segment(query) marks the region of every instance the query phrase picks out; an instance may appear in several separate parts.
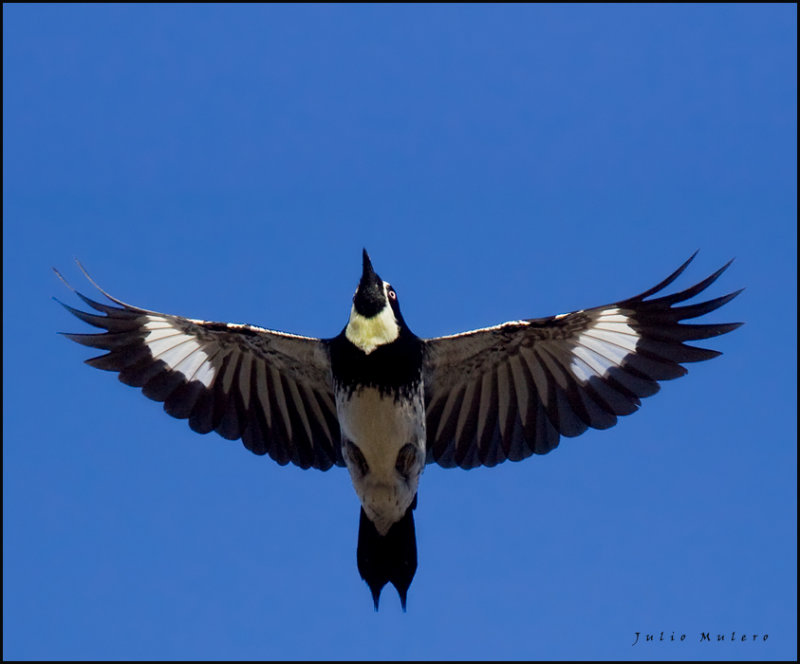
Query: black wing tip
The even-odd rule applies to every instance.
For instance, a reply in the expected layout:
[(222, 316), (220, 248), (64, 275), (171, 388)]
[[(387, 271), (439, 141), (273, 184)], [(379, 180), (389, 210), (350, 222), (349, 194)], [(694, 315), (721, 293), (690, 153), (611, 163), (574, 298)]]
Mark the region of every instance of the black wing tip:
[[(102, 288), (91, 276), (79, 260), (76, 257), (74, 260), (83, 274), (92, 286), (111, 302), (119, 307), (130, 312), (143, 313), (148, 313), (148, 310), (143, 309), (127, 303), (115, 297)], [(69, 283), (56, 267), (52, 267), (53, 271), (64, 284), (88, 305), (94, 309), (108, 315), (111, 310), (117, 311), (117, 308), (95, 301), (83, 294)], [(76, 311), (70, 310), (74, 313)]]
[[(77, 258), (72, 258), (86, 278), (102, 292), (102, 291), (92, 279), (82, 264)], [(51, 265), (51, 268), (58, 278), (69, 288), (75, 292), (75, 288), (71, 286), (61, 272), (55, 267)]]
[(686, 269), (693, 261), (700, 252), (700, 248), (697, 248), (681, 265), (678, 270), (682, 271)]
[[(65, 286), (79, 297), (87, 304), (98, 310), (101, 310), (93, 306), (91, 300), (71, 285), (61, 272), (55, 267), (51, 266), (51, 268), (55, 274)], [(109, 296), (93, 281), (77, 258), (74, 259), (76, 263), (87, 278), (103, 295)], [(51, 298), (63, 306), (69, 311), (74, 314), (77, 311), (54, 296)]]
[(731, 323), (699, 324), (682, 324), (677, 327), (689, 333), (685, 335), (684, 341), (694, 341), (715, 338), (731, 332), (744, 325), (744, 322), (735, 322)]
[[(73, 307), (67, 304), (56, 297), (51, 295), (51, 299), (58, 303), (63, 307), (70, 313), (74, 315), (80, 319), (81, 315), (86, 313)], [(80, 297), (86, 301), (86, 298), (80, 293), (76, 290), (72, 290)]]
[(55, 296), (51, 296), (51, 299), (62, 306), (69, 311), (71, 307), (59, 299)]
[(744, 287), (730, 293), (726, 296), (724, 297), (727, 297), (726, 303), (732, 300), (746, 290), (746, 288)]
[[(709, 311), (715, 310), (727, 304), (736, 298), (747, 289), (744, 287), (739, 289), (717, 299), (719, 302), (719, 304)], [(744, 322), (740, 322), (736, 325), (740, 326), (744, 324)]]
[(101, 287), (91, 276), (79, 260), (76, 257), (74, 260), (85, 277), (97, 290), (109, 300), (127, 309), (138, 309), (124, 302), (113, 296)]
[(51, 268), (60, 281), (70, 290), (77, 293), (76, 289), (72, 286), (58, 269), (52, 266)]
[(66, 338), (76, 342), (81, 343), (78, 339), (89, 335), (85, 335), (77, 333), (61, 332), (57, 332), (57, 334), (65, 337)]
[(725, 272), (731, 265), (734, 262), (735, 258), (731, 258), (721, 267), (708, 278), (709, 282), (709, 285)]
[(743, 326), (746, 322), (732, 322), (734, 323), (719, 324), (720, 330), (717, 335), (717, 336), (731, 332)]
[(699, 252), (698, 248), (693, 254), (668, 276), (660, 282), (651, 288), (627, 300), (633, 302), (644, 300), (644, 299), (661, 291), (673, 282), (683, 273)]
[[(678, 302), (693, 297), (707, 288), (719, 278), (730, 266), (734, 262), (735, 256), (727, 261), (724, 265), (709, 276), (693, 286), (672, 295), (662, 296), (656, 300), (648, 300), (648, 302), (663, 301), (667, 301)], [(683, 273), (699, 252), (699, 248), (680, 266), (666, 278), (651, 288), (642, 293), (620, 303), (629, 302), (631, 303), (640, 302), (653, 295), (662, 291), (671, 284)], [(730, 296), (731, 299), (740, 293), (745, 289), (741, 289)]]

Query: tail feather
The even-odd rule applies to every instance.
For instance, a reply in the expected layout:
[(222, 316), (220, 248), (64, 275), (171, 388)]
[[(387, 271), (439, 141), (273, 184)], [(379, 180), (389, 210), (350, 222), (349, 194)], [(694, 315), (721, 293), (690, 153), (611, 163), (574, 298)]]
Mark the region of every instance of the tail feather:
[(407, 593), (417, 568), (417, 553), (413, 510), (416, 506), (416, 496), (401, 520), (393, 524), (385, 537), (380, 534), (361, 508), (357, 554), (358, 568), (361, 576), (367, 583), (371, 591), (376, 612), (378, 610), (381, 591), (386, 583), (392, 583), (399, 594), (403, 610), (406, 610)]

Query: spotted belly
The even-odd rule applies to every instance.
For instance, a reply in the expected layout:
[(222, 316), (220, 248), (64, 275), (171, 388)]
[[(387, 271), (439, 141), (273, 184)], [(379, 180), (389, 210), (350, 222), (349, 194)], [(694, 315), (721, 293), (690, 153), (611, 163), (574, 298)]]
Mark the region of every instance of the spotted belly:
[(371, 387), (358, 388), (349, 393), (342, 391), (337, 393), (336, 403), (342, 438), (342, 452), (356, 492), (367, 516), (374, 524), (380, 534), (385, 535), (393, 524), (402, 518), (416, 495), (419, 479), (425, 464), (425, 420), (423, 391), (421, 383), (418, 388), (398, 398), (393, 394), (381, 394), (378, 389)]

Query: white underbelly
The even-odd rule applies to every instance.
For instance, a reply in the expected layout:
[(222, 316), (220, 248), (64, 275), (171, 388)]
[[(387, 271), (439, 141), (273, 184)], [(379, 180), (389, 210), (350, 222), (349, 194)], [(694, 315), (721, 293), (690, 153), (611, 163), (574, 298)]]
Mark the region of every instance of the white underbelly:
[[(425, 450), (425, 418), (422, 385), (411, 400), (396, 400), (390, 395), (383, 395), (375, 388), (363, 388), (354, 392), (349, 398), (337, 397), (337, 409), (343, 440), (343, 454), (356, 492), (367, 515), (381, 534), (387, 533), (391, 525), (402, 518), (416, 495), (419, 477), (424, 468)], [(410, 442), (418, 451), (414, 462), (406, 474), (399, 472), (397, 465), (398, 452)], [(356, 446), (363, 456), (367, 468), (365, 473), (362, 464), (357, 463), (348, 450), (348, 441)]]

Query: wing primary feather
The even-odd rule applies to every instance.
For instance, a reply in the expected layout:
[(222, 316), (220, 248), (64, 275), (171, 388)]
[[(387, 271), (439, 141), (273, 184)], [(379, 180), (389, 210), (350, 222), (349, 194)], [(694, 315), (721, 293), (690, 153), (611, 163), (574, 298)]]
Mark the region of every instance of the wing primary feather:
[(231, 434), (237, 430), (237, 425), (235, 421), (236, 413), (231, 410), (236, 405), (229, 403), (234, 399), (230, 388), (238, 371), (240, 354), (232, 349), (228, 349), (224, 356), (218, 373), (210, 389), (214, 396), (213, 403), (212, 428), (223, 437), (230, 439)]
[(680, 321), (698, 317), (711, 312), (721, 307), (732, 300), (746, 289), (743, 288), (729, 294), (710, 300), (691, 305), (687, 305), (679, 307), (673, 307), (661, 309), (655, 308), (644, 310), (640, 315), (650, 323), (656, 322), (661, 323), (673, 324)]
[(434, 460), (444, 467), (452, 467), (456, 465), (454, 460), (455, 444), (455, 429), (459, 411), (453, 404), (463, 401), (464, 385), (453, 388), (448, 396), (448, 401), (453, 403), (446, 403), (440, 422), (439, 430), (434, 438), (432, 447)]
[(512, 378), (509, 374), (508, 363), (500, 363), (497, 369), (496, 381), (498, 396), (498, 424), (504, 455), (507, 457), (514, 431), (514, 421), (515, 413), (511, 406), (512, 401), (515, 397), (513, 390)]
[[(94, 312), (82, 311), (53, 298), (79, 320), (103, 331), (97, 334), (63, 334), (66, 338), (83, 345), (110, 351), (85, 361), (91, 366), (117, 372), (121, 382), (141, 388), (145, 396), (164, 403), (164, 411), (180, 419), (188, 419), (189, 427), (200, 433), (217, 432), (228, 439), (242, 438), (245, 446), (259, 454), (269, 453), (281, 464), (293, 461), (303, 467), (329, 468), (333, 464), (344, 465), (338, 446), (339, 428), (330, 380), (330, 360), (324, 340), (244, 325), (190, 319), (138, 308), (114, 297), (95, 282), (80, 262), (76, 261), (83, 275), (111, 304), (95, 301), (73, 288), (59, 271), (54, 269), (56, 276)], [(302, 366), (301, 375), (295, 375), (298, 366)]]
[(478, 417), (476, 437), (477, 458), (479, 465), (484, 465), (492, 452), (492, 444), (495, 439), (495, 431), (497, 427), (498, 408), (497, 401), (496, 371), (492, 370), (484, 374), (481, 380), (481, 388), (478, 412)]
[(273, 423), (272, 434), (275, 438), (275, 444), (271, 445), (269, 454), (280, 465), (285, 465), (292, 461), (294, 455), (291, 448), (292, 434), (291, 423), (285, 401), (285, 397), (278, 372), (271, 367), (266, 366), (266, 374), (268, 385), (267, 393), (270, 401), (270, 409), (273, 415)]
[(141, 324), (138, 321), (139, 316), (131, 317), (122, 317), (105, 315), (101, 316), (82, 311), (72, 307), (54, 297), (52, 298), (77, 318), (95, 327), (108, 330), (111, 332), (119, 332), (137, 330)]
[(696, 250), (682, 265), (666, 278), (655, 286), (625, 301), (626, 302), (635, 302), (640, 301), (662, 290), (672, 283), (679, 276), (683, 273), (696, 256), (699, 250)]
[(195, 381), (190, 381), (177, 388), (164, 402), (164, 410), (173, 417), (180, 419), (188, 419), (197, 400), (205, 388), (202, 383)]
[(718, 270), (705, 279), (691, 287), (673, 294), (660, 297), (654, 300), (649, 301), (649, 304), (669, 305), (690, 299), (706, 289), (722, 275), (732, 263), (734, 259), (731, 259)]
[[(458, 399), (457, 394), (459, 390), (454, 388), (450, 390), (445, 401), (441, 409), (441, 414), (439, 418), (438, 427), (434, 435), (434, 440), (440, 440), (444, 438), (455, 437), (455, 431), (452, 430), (451, 419), (457, 416), (459, 410), (454, 407)], [(459, 391), (463, 392), (463, 386), (461, 386)]]
[(559, 445), (559, 433), (545, 413), (543, 404), (539, 401), (538, 405), (537, 422), (537, 433), (534, 439), (533, 448), (534, 453), (539, 454), (546, 454)]
[(302, 391), (302, 397), (306, 405), (306, 410), (312, 433), (310, 435), (314, 443), (313, 447), (316, 451), (316, 456), (319, 467), (329, 467), (336, 462), (336, 456), (333, 450), (331, 436), (326, 419), (319, 405), (315, 392), (302, 381), (297, 387)]
[(456, 464), (462, 467), (470, 467), (464, 465), (474, 445), (474, 439), (478, 416), (477, 415), (480, 397), (480, 381), (473, 379), (467, 383), (459, 412), (459, 416), (455, 436), (455, 458)]
[(163, 402), (186, 381), (181, 374), (174, 372), (168, 370), (167, 366), (162, 363), (161, 370), (149, 379), (142, 387), (142, 393), (147, 397), (155, 401)]
[(95, 282), (88, 272), (80, 262), (79, 260), (75, 259), (75, 261), (81, 271), (89, 282), (103, 295), (113, 302), (120, 305), (125, 309), (141, 313), (146, 313), (146, 311), (134, 306), (126, 303), (111, 295)]
[(291, 444), (296, 451), (296, 457), (292, 461), (303, 468), (310, 468), (314, 461), (313, 439), (307, 413), (301, 397), (294, 381), (282, 375), (282, 380), (288, 392), (294, 406), (290, 412), (294, 422), (294, 437)]
[[(591, 409), (581, 395), (583, 391), (578, 381), (571, 371), (565, 367), (560, 358), (554, 353), (552, 348), (543, 345), (541, 354), (547, 370), (553, 377), (555, 384), (563, 386), (564, 394), (571, 410), (571, 415), (584, 425), (593, 426), (599, 416), (597, 410), (603, 411), (597, 406)], [(576, 429), (581, 429), (575, 435), (584, 431), (586, 426), (581, 427), (576, 421)], [(563, 435), (571, 435), (562, 430)]]
[(273, 367), (268, 367), (271, 380), (272, 391), (271, 396), (273, 396), (281, 416), (280, 418), (285, 430), (287, 444), (293, 437), (292, 424), (287, 402), (280, 375)]

